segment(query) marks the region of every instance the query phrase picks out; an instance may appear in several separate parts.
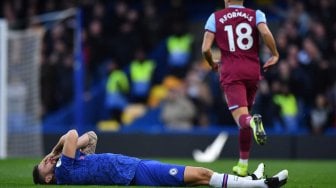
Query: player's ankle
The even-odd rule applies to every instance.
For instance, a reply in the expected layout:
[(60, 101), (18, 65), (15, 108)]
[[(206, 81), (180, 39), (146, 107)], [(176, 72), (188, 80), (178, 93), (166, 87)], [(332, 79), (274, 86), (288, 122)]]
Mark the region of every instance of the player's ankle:
[(248, 164), (248, 159), (239, 159), (238, 164), (239, 164), (243, 166), (247, 166)]

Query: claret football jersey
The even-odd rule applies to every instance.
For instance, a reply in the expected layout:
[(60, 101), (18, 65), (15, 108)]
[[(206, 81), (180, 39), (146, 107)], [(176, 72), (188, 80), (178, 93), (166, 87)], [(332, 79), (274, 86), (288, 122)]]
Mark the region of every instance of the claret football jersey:
[(263, 22), (266, 23), (266, 19), (264, 13), (259, 10), (254, 10), (246, 8), (242, 6), (228, 6), (230, 7), (215, 12), (210, 16), (205, 26), (206, 30), (215, 34), (215, 40), (217, 45), (221, 51), (221, 65), (220, 76), (222, 84), (229, 83), (238, 80), (260, 80), (259, 46), (259, 33), (257, 27), (258, 24)]

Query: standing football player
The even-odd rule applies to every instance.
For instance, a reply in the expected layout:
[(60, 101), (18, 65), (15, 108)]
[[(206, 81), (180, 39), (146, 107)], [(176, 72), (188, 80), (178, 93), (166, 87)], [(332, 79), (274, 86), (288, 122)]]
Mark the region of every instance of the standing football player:
[[(249, 9), (243, 6), (244, 0), (224, 0), (226, 8), (215, 12), (210, 15), (205, 26), (205, 30), (202, 47), (202, 51), (203, 55), (214, 71), (218, 71), (220, 75), (220, 82), (221, 86), (224, 91), (226, 100), (233, 117), (239, 128), (239, 142), (240, 158), (237, 165), (233, 167), (233, 172), (240, 176), (246, 176), (248, 172), (248, 162), (252, 139), (252, 132), (257, 143), (261, 145), (265, 144), (267, 139), (262, 122), (261, 115), (256, 114), (252, 116), (249, 113), (254, 102), (258, 86), (258, 83), (261, 78), (259, 56), (259, 36), (261, 36), (264, 42), (270, 50), (272, 55), (268, 61), (263, 66), (263, 70), (265, 71), (278, 62), (279, 56), (273, 36), (266, 23), (266, 19), (265, 15), (262, 11)], [(211, 50), (214, 40), (221, 51), (221, 58), (220, 62), (213, 61)]]

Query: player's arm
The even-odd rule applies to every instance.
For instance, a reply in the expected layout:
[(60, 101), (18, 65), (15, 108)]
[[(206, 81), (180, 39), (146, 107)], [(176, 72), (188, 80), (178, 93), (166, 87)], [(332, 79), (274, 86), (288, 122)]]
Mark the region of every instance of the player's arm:
[[(97, 136), (94, 131), (89, 131), (78, 138), (76, 149), (81, 149), (82, 152), (86, 154), (91, 154), (95, 152), (97, 141)], [(52, 150), (48, 155), (44, 157), (43, 161), (47, 160), (51, 158), (55, 159), (60, 157), (59, 156), (63, 153), (62, 152), (64, 144), (69, 132), (60, 137), (60, 138), (56, 145), (54, 146)]]
[(59, 157), (62, 151), (65, 139), (66, 134), (62, 135), (56, 144), (53, 148), (50, 153), (43, 158), (43, 161), (46, 161), (50, 159), (55, 159)]
[(95, 152), (96, 145), (97, 141), (97, 135), (92, 131), (90, 131), (84, 134), (80, 137), (78, 139), (78, 134), (76, 130), (70, 130), (67, 134), (65, 138), (64, 145), (62, 152), (63, 155), (73, 158), (75, 157), (76, 150), (78, 149), (82, 149), (82, 152), (87, 154), (91, 154)]
[(71, 158), (75, 158), (76, 151), (77, 149), (78, 135), (77, 131), (73, 129), (73, 130), (68, 131), (64, 138), (64, 143), (62, 151), (62, 154), (66, 156)]
[(217, 71), (218, 67), (218, 64), (214, 62), (211, 51), (211, 48), (214, 41), (215, 36), (214, 33), (207, 31), (205, 31), (203, 39), (202, 48), (202, 52), (203, 56), (209, 64), (213, 70)]
[(77, 148), (82, 150), (80, 151), (86, 154), (91, 154), (95, 153), (95, 151), (97, 143), (98, 138), (95, 132), (94, 131), (91, 131), (87, 132), (80, 137), (79, 138), (77, 144)]
[(277, 63), (277, 62), (279, 58), (279, 54), (277, 50), (275, 41), (273, 36), (266, 23), (259, 23), (257, 27), (258, 27), (259, 32), (263, 40), (266, 45), (270, 50), (272, 54), (272, 57), (264, 64), (263, 68), (265, 71), (270, 67)]

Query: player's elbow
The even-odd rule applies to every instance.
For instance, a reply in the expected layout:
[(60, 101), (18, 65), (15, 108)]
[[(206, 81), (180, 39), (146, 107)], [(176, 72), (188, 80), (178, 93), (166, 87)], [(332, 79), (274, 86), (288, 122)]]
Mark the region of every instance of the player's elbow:
[(210, 53), (211, 47), (213, 43), (215, 36), (213, 33), (206, 31), (204, 34), (204, 36), (202, 46), (202, 52), (203, 54)]
[(66, 137), (69, 138), (78, 138), (78, 134), (77, 130), (73, 129), (71, 131), (70, 129), (67, 133)]
[(99, 139), (98, 138), (97, 135), (94, 131), (90, 131), (86, 133), (95, 140)]
[(72, 129), (68, 131), (68, 134), (78, 134), (77, 130), (73, 129)]
[(264, 32), (259, 34), (261, 35), (261, 36), (264, 41), (268, 41), (268, 39), (272, 38), (272, 34), (269, 32)]
[(260, 34), (262, 37), (262, 38), (267, 37), (272, 35), (271, 32), (268, 27), (265, 23), (261, 23), (259, 24), (258, 25), (258, 30)]
[(204, 55), (210, 52), (210, 47), (208, 46), (202, 46), (202, 54)]

